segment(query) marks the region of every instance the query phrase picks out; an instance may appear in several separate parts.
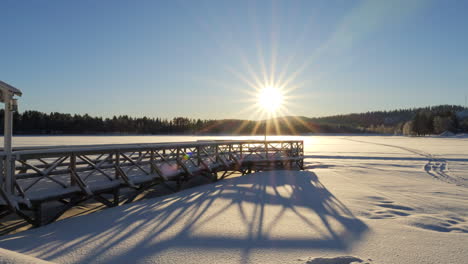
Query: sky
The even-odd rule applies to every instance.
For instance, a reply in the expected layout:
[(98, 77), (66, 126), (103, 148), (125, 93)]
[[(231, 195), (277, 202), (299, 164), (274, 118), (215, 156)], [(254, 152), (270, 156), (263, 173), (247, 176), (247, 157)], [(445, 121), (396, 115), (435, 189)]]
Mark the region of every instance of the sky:
[(1, 0), (0, 5), (0, 79), (22, 90), (23, 94), (19, 101), (20, 110), (89, 114), (95, 116), (127, 115), (171, 118), (177, 116), (207, 119), (237, 118), (242, 119), (257, 119), (261, 117), (254, 108), (256, 91), (266, 86), (280, 87), (284, 92), (286, 101), (279, 114), (306, 116), (310, 117), (445, 104), (464, 104), (468, 89), (468, 1), (405, 0), (359, 1), (242, 1), (109, 1), (19, 1)]

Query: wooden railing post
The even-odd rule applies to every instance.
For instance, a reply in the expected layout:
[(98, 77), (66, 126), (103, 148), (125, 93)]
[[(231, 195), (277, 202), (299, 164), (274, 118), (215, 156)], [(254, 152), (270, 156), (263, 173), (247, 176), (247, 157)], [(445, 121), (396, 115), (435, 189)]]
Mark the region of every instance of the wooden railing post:
[(154, 149), (151, 149), (150, 152), (150, 170), (151, 174), (156, 174), (156, 172), (154, 166), (153, 167), (154, 161)]
[(220, 145), (216, 144), (215, 151), (215, 160), (217, 164), (219, 161), (219, 146)]
[(240, 160), (244, 159), (243, 158), (243, 144), (242, 143), (238, 144), (240, 145), (239, 148), (240, 151), (239, 156)]
[(7, 159), (6, 162), (7, 166), (6, 167), (6, 182), (7, 186), (6, 187), (7, 191), (11, 194), (15, 194), (16, 175), (15, 158), (15, 157), (11, 155), (9, 157), (7, 154), (6, 159)]
[(119, 178), (119, 174), (120, 158), (120, 152), (118, 151), (116, 151), (115, 156), (115, 178), (117, 179)]
[(72, 153), (70, 156), (70, 166), (69, 164), (70, 170), (70, 182), (72, 186), (75, 186), (77, 183), (75, 179), (72, 175), (76, 172), (76, 157), (75, 153)]
[(201, 153), (200, 148), (202, 147), (198, 146), (196, 147), (197, 153), (197, 166), (199, 167), (201, 164)]
[[(177, 147), (176, 152), (176, 159), (174, 160), (178, 161), (179, 160), (180, 156), (179, 158), (180, 154), (180, 147)], [(177, 169), (180, 169), (180, 165), (179, 162), (175, 163), (177, 164)]]
[(5, 172), (4, 168), (5, 168), (4, 164), (5, 160), (4, 161), (4, 156), (2, 156), (0, 162), (0, 189), (1, 187), (4, 191), (5, 184), (4, 186), (5, 180), (5, 174), (6, 176)]

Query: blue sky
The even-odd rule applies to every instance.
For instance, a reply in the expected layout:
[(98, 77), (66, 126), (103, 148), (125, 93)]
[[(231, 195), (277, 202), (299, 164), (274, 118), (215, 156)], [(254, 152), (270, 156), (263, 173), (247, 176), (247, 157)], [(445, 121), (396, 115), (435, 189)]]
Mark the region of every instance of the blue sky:
[(166, 117), (183, 116), (201, 118), (259, 118), (251, 109), (253, 88), (250, 84), (270, 80), (288, 90), (287, 114), (293, 115), (316, 116), (443, 104), (464, 104), (464, 97), (468, 92), (468, 1), (426, 1), (422, 0), (402, 1), (126, 1), (4, 1), (0, 1), (0, 79), (22, 89), (24, 94), (20, 101), (20, 110), (32, 109), (47, 112), (85, 113), (107, 117), (119, 115)]

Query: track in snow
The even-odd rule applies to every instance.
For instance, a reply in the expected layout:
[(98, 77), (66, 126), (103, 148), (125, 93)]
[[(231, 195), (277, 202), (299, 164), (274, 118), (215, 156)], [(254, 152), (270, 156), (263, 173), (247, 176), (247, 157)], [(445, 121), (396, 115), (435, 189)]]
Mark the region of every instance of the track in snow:
[(434, 178), (448, 183), (455, 184), (461, 186), (466, 186), (464, 180), (458, 177), (454, 177), (448, 174), (448, 162), (444, 159), (438, 158), (434, 155), (416, 149), (394, 145), (378, 143), (347, 138), (342, 138), (342, 139), (355, 142), (371, 144), (378, 145), (400, 149), (426, 158), (428, 159), (428, 163), (424, 165), (425, 172)]

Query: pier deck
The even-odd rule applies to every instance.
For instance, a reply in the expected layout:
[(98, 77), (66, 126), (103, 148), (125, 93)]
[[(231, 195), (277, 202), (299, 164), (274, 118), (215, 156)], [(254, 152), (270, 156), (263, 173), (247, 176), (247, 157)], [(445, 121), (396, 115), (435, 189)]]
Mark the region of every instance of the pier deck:
[[(119, 192), (124, 188), (137, 194), (159, 184), (175, 183), (175, 191), (185, 182), (196, 176), (203, 176), (215, 181), (223, 178), (231, 172), (249, 173), (258, 171), (276, 169), (303, 169), (303, 141), (226, 141), (205, 141), (173, 143), (69, 146), (23, 148), (15, 149), (9, 161), (4, 153), (0, 153), (0, 187), (0, 217), (14, 213), (36, 227), (54, 221), (70, 208), (92, 198), (108, 207), (119, 206)], [(43, 216), (43, 204), (54, 201), (62, 204), (52, 216)], [(10, 162), (13, 166), (5, 166), (6, 162)], [(4, 168), (11, 167), (9, 172)]]

